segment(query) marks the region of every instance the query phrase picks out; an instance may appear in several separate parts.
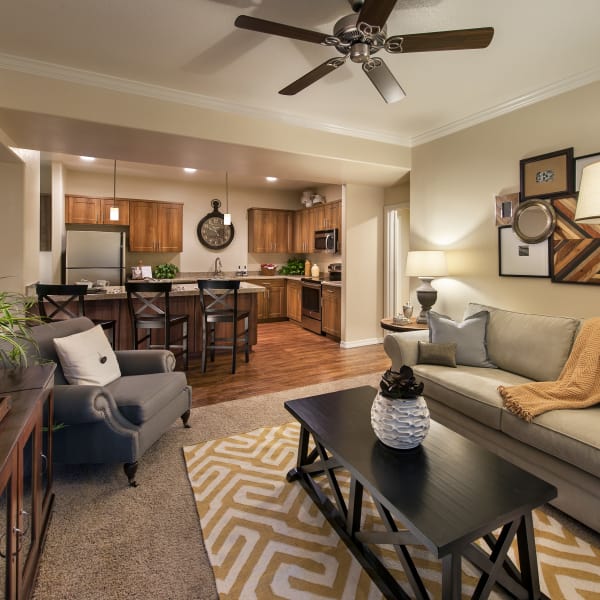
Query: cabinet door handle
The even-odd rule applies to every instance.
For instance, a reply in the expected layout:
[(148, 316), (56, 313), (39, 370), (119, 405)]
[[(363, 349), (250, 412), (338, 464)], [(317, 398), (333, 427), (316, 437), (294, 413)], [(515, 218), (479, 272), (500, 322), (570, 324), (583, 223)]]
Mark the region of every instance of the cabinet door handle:
[(40, 455), (42, 462), (42, 466), (41, 470), (43, 474), (47, 472), (48, 466), (48, 460), (46, 455), (42, 453)]

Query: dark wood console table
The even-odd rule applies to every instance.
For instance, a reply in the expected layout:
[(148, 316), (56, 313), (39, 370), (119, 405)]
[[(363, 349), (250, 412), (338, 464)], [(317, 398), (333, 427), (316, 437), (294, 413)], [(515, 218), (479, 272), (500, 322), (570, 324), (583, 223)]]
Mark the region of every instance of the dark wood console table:
[(37, 570), (54, 498), (52, 487), (52, 459), (53, 383), (55, 364), (42, 365), (10, 370), (0, 369), (0, 396), (9, 396), (12, 404), (10, 410), (0, 422), (0, 580), (1, 598), (25, 600), (30, 597)]
[[(387, 598), (406, 599), (410, 597), (371, 548), (380, 544), (393, 545), (415, 598), (430, 598), (410, 553), (412, 545), (423, 545), (441, 562), (442, 581), (441, 600), (459, 600), (461, 596), (461, 559), (466, 557), (481, 573), (473, 598), (487, 598), (496, 584), (515, 597), (535, 599), (546, 598), (540, 590), (531, 511), (557, 496), (556, 488), (434, 421), (424, 442), (415, 451), (401, 451), (388, 448), (377, 439), (371, 428), (370, 412), (376, 389), (367, 386), (284, 402), (284, 406), (301, 424), (297, 465), (288, 475), (288, 481), (298, 480), (340, 537)], [(371, 495), (386, 531), (374, 530), (361, 521), (362, 499), (365, 491)], [(350, 476), (349, 494), (343, 494), (336, 472), (341, 469)], [(517, 542), (520, 568), (509, 559), (508, 551), (514, 538)], [(474, 544), (480, 538), (485, 542), (484, 547)], [(318, 483), (325, 479), (328, 491)]]

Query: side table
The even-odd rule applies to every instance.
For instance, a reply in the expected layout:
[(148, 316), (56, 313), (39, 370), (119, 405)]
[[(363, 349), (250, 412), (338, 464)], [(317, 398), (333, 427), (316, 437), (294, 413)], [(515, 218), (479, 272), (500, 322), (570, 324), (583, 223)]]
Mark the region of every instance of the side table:
[(404, 332), (420, 330), (428, 330), (428, 325), (426, 324), (417, 323), (415, 318), (413, 318), (407, 323), (395, 323), (392, 318), (385, 318), (380, 320), (380, 324), (383, 329), (388, 331), (399, 332)]

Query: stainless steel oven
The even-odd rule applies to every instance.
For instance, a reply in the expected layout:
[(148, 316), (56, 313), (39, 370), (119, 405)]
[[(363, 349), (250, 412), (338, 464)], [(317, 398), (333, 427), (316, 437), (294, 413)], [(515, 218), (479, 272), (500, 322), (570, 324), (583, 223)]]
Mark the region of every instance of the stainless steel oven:
[(302, 278), (302, 316), (301, 325), (305, 328), (316, 333), (322, 334), (321, 321), (321, 282), (317, 280)]

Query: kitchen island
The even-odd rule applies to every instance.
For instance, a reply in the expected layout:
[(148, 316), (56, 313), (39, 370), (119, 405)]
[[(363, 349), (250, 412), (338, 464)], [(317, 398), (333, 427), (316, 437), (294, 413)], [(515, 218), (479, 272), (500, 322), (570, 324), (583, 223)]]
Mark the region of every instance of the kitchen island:
[[(115, 334), (115, 350), (133, 349), (133, 336), (126, 294), (124, 286), (109, 286), (105, 290), (97, 291), (92, 290), (87, 294), (85, 303), (87, 316), (93, 319), (111, 319), (117, 322)], [(201, 352), (202, 342), (202, 326), (203, 322), (199, 298), (199, 291), (196, 281), (204, 275), (199, 275), (192, 283), (174, 279), (170, 296), (171, 310), (173, 314), (189, 314), (188, 335), (189, 355), (196, 355)], [(238, 310), (246, 310), (250, 312), (249, 325), (249, 342), (251, 347), (257, 343), (257, 294), (264, 294), (264, 287), (252, 283), (248, 281), (241, 281), (238, 298)], [(228, 335), (223, 332), (217, 335)]]

